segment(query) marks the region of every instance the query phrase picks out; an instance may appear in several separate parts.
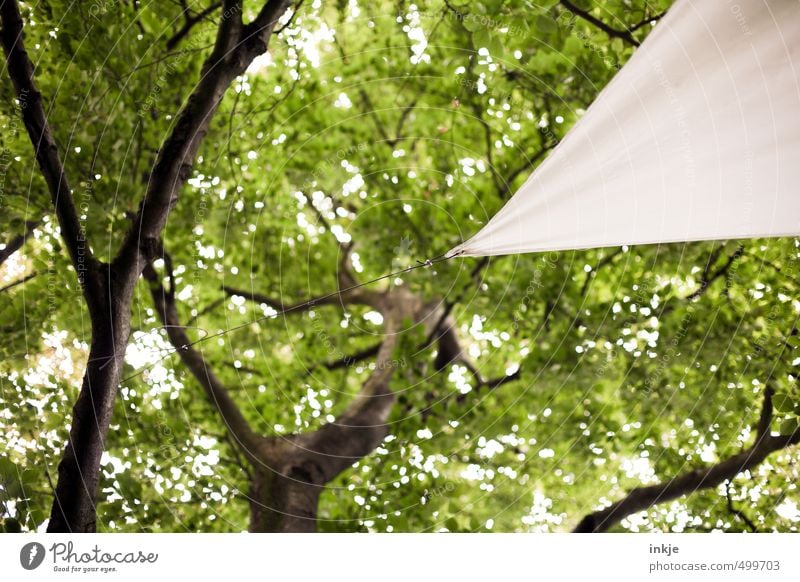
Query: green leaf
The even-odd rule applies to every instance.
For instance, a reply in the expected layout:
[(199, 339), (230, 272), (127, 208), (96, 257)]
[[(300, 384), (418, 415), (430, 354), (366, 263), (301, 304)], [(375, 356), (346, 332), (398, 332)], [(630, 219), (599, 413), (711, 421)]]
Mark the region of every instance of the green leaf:
[(772, 399), (774, 409), (779, 412), (786, 413), (794, 413), (796, 406), (794, 399), (784, 392), (776, 392)]
[(535, 21), (534, 26), (537, 31), (541, 33), (548, 34), (552, 33), (558, 30), (557, 22), (552, 18), (548, 16), (544, 15), (537, 16)]
[(17, 465), (6, 457), (0, 457), (0, 483), (4, 489), (0, 493), (0, 499), (15, 499), (21, 495), (22, 491), (22, 485), (20, 479), (20, 474)]
[(789, 435), (793, 434), (797, 431), (800, 426), (800, 419), (793, 418), (784, 420), (780, 425), (779, 433), (783, 435)]

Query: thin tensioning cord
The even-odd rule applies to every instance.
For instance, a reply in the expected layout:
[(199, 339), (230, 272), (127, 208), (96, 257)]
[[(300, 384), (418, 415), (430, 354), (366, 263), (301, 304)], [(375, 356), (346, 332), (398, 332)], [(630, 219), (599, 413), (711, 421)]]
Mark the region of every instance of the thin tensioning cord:
[[(167, 354), (155, 361), (148, 364), (120, 381), (121, 384), (139, 376), (160, 362), (181, 351), (185, 351), (194, 346), (203, 342), (229, 334), (264, 320), (271, 319), (299, 310), (314, 306), (318, 303), (326, 300), (366, 286), (422, 268), (426, 268), (448, 260), (454, 257), (446, 257), (445, 253), (423, 261), (418, 260), (416, 265), (410, 266), (395, 272), (389, 273), (355, 285), (335, 291), (277, 311), (272, 314), (262, 316), (247, 322), (242, 323), (232, 327), (203, 337), (178, 347), (173, 347)], [(170, 326), (161, 326), (154, 329), (165, 329)]]

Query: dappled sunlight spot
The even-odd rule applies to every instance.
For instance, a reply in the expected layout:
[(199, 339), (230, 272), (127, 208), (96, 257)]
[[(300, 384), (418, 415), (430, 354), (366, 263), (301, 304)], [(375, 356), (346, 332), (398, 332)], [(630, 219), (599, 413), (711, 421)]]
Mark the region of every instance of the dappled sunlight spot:
[(363, 315), (363, 319), (375, 325), (380, 325), (384, 322), (383, 316), (380, 312), (376, 311), (369, 311)]
[(321, 59), (321, 52), (325, 44), (334, 43), (336, 31), (323, 22), (320, 22), (318, 28), (312, 31), (306, 28), (295, 29), (291, 37), (287, 39), (288, 44), (295, 49), (300, 51), (304, 57), (313, 68), (319, 68)]
[[(174, 368), (169, 368), (164, 365), (163, 360), (164, 356), (174, 352), (174, 347), (156, 330), (147, 332), (137, 331), (132, 334), (132, 338), (126, 348), (125, 361), (136, 370), (145, 370), (143, 376), (149, 388), (144, 394), (155, 409), (161, 410), (163, 406), (160, 397), (167, 394), (171, 400), (177, 399), (184, 386), (176, 377)], [(127, 400), (136, 395), (135, 389), (128, 387), (122, 387), (121, 394), (123, 399)]]
[(800, 522), (800, 510), (796, 502), (791, 500), (786, 499), (780, 504), (775, 507), (775, 512), (782, 518), (794, 522)]
[(256, 74), (264, 72), (269, 67), (274, 67), (275, 65), (272, 54), (268, 51), (255, 57), (247, 68), (246, 71), (247, 74)]
[(655, 471), (650, 462), (649, 458), (641, 456), (633, 458), (623, 458), (620, 463), (620, 468), (629, 479), (634, 479), (643, 484), (650, 484), (658, 482)]
[[(63, 330), (42, 333), (42, 342), (45, 348), (38, 354), (34, 355), (35, 362), (23, 376), (24, 384), (56, 389), (59, 381), (75, 384), (79, 384), (83, 370), (76, 368), (72, 353), (76, 351), (81, 358), (88, 355), (89, 348), (88, 343), (73, 339), (71, 343), (67, 341), (68, 333)], [(29, 403), (40, 409), (46, 404), (46, 400), (30, 400)]]
[(535, 533), (546, 533), (551, 531), (556, 527), (562, 524), (566, 516), (565, 514), (555, 514), (551, 512), (554, 502), (539, 491), (535, 491), (533, 495), (533, 500), (530, 511), (527, 515), (523, 516), (521, 520), (524, 525), (528, 526), (528, 531)]
[[(29, 262), (23, 250), (22, 249), (15, 252), (6, 259), (0, 266), (0, 283), (6, 284), (17, 280), (26, 274), (31, 270)], [(0, 244), (0, 250), (7, 248), (5, 244)]]
[(347, 110), (347, 109), (351, 109), (353, 105), (352, 102), (345, 92), (340, 92), (337, 97), (333, 104), (335, 108)]
[[(424, 31), (421, 26), (420, 21), (420, 14), (416, 5), (411, 3), (408, 13), (404, 16), (407, 24), (403, 25), (403, 30), (407, 35), (412, 44), (410, 48), (413, 53), (410, 58), (410, 62), (415, 65), (421, 63), (431, 63), (430, 55), (426, 54), (426, 49), (428, 45), (428, 41)], [(397, 18), (398, 22), (402, 22), (404, 17), (398, 16)]]
[(451, 370), (447, 380), (455, 384), (457, 390), (462, 394), (466, 394), (473, 390), (472, 385), (468, 382), (467, 377), (468, 369), (464, 366), (455, 364), (451, 366)]
[(481, 458), (490, 459), (504, 451), (504, 448), (501, 443), (494, 439), (486, 439), (485, 437), (481, 436), (478, 441), (476, 451)]

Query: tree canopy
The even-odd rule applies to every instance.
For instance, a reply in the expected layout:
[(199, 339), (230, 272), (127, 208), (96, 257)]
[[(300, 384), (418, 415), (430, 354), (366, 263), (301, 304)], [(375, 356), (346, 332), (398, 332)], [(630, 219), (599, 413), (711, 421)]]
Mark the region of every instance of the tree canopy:
[[(93, 3), (4, 2), (1, 17), (6, 62), (0, 86), (0, 218), (4, 235), (0, 272), (0, 517), (5, 531), (295, 531), (797, 531), (800, 520), (797, 485), (800, 241), (791, 238), (660, 245), (445, 261), (423, 266), (483, 226), (571, 127), (669, 8), (669, 0), (420, 2), (171, 1), (158, 3), (97, 1)], [(414, 266), (420, 267), (355, 289), (362, 283)]]

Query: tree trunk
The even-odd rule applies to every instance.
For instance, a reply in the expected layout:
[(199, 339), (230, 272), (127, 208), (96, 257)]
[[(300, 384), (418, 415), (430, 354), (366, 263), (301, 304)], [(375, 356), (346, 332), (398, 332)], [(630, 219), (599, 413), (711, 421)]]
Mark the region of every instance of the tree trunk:
[(130, 307), (133, 285), (129, 282), (113, 289), (108, 282), (108, 269), (93, 273), (91, 284), (95, 285), (89, 305), (92, 322), (92, 337), (90, 350), (81, 390), (74, 406), (68, 442), (58, 468), (58, 480), (47, 532), (96, 532), (96, 503), (100, 463), (111, 418), (130, 331)]
[(249, 532), (308, 533), (316, 531), (317, 509), (320, 495), (324, 486), (320, 469), (314, 465), (313, 461), (300, 461), (292, 464), (279, 471), (267, 466), (258, 467), (254, 472), (250, 490), (250, 519)]

